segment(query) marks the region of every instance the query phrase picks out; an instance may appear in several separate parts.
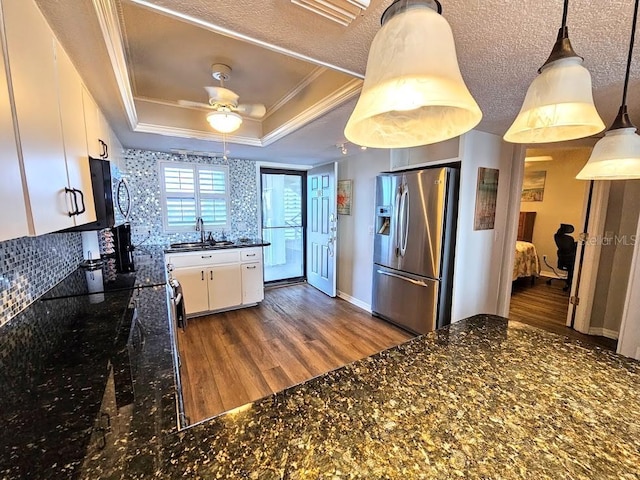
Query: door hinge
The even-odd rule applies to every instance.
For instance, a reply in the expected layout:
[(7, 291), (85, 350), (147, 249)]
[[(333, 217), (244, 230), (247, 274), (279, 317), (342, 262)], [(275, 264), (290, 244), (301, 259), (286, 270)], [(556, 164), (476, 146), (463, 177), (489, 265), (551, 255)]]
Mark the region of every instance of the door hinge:
[(575, 296), (571, 296), (570, 299), (570, 304), (577, 306), (578, 306), (580, 301), (579, 297)]

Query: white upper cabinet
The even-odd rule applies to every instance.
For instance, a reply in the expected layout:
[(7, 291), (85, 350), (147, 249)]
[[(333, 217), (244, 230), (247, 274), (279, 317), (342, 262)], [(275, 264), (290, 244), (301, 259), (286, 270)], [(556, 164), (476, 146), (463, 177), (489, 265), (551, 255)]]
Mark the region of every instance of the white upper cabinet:
[(88, 154), (90, 157), (99, 159), (104, 158), (105, 148), (99, 143), (100, 137), (100, 131), (99, 110), (96, 103), (86, 88), (83, 88), (82, 94), (83, 100), (84, 115), (86, 130), (86, 141), (88, 148)]
[[(2, 213), (0, 240), (27, 235), (42, 235), (95, 221), (96, 217), (89, 161), (88, 131), (93, 127), (96, 139), (103, 134), (102, 115), (89, 95), (85, 93), (81, 78), (67, 54), (57, 41), (46, 20), (33, 0), (0, 0), (0, 4), (6, 41), (2, 49), (8, 69), (2, 61), (0, 85), (1, 122), (0, 143), (2, 174), (0, 198), (6, 204), (11, 199), (12, 211)], [(99, 158), (106, 152), (96, 141), (94, 157)]]
[(83, 90), (84, 112), (86, 127), (86, 136), (89, 156), (93, 158), (109, 160), (118, 164), (118, 148), (121, 148), (120, 143), (115, 136), (102, 112), (86, 88)]
[(33, 223), (33, 234), (38, 235), (74, 226), (74, 218), (68, 214), (72, 208), (72, 195), (67, 192), (68, 183), (58, 97), (55, 57), (55, 39), (47, 23), (34, 2), (22, 0), (2, 0), (11, 81), (16, 112), (22, 159)]
[(0, 210), (0, 241), (29, 235), (29, 226), (17, 147), (14, 129), (10, 97), (6, 77), (3, 48), (0, 44), (0, 172), (0, 205), (4, 205)]
[(83, 87), (80, 76), (63, 48), (58, 43), (56, 54), (59, 90), (59, 102), (69, 187), (76, 190), (76, 201), (82, 202), (78, 209), (80, 213), (74, 216), (76, 225), (82, 225), (96, 220), (96, 215), (92, 187), (91, 173), (89, 167), (83, 105)]

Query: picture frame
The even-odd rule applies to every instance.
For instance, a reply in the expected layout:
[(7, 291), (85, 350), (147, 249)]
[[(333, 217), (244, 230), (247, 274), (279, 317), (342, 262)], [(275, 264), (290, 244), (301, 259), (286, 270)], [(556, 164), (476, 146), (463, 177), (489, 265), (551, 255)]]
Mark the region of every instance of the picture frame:
[(341, 180), (337, 182), (337, 213), (341, 215), (351, 215), (352, 206), (353, 198), (353, 181), (349, 179), (350, 180)]
[(544, 197), (544, 192), (546, 180), (546, 171), (525, 171), (522, 190), (521, 199), (522, 202), (542, 202)]
[(499, 173), (498, 169), (479, 167), (478, 173), (474, 219), (474, 230), (492, 230), (495, 226)]

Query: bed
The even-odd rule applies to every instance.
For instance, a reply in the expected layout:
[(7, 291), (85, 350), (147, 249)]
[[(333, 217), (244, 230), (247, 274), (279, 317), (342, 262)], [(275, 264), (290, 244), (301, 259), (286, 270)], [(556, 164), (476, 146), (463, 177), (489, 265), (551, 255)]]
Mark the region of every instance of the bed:
[(536, 212), (520, 212), (518, 231), (518, 238), (515, 248), (515, 255), (512, 278), (513, 282), (519, 278), (528, 278), (535, 279), (540, 274), (540, 263), (535, 245), (531, 242), (532, 238)]

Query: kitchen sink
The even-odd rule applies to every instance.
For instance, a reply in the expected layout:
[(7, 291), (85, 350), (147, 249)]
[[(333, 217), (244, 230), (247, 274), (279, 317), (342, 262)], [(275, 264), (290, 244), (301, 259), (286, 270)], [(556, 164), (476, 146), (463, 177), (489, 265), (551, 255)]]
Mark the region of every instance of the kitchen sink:
[(169, 246), (172, 248), (195, 248), (208, 246), (210, 244), (199, 242), (185, 242), (181, 243), (173, 243)]
[(222, 247), (227, 246), (234, 245), (234, 242), (230, 241), (218, 241), (214, 242), (191, 242), (173, 243), (169, 246), (174, 249), (204, 248), (202, 249), (211, 248)]

